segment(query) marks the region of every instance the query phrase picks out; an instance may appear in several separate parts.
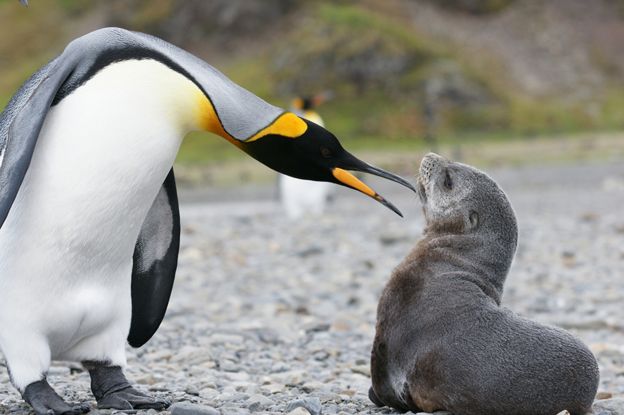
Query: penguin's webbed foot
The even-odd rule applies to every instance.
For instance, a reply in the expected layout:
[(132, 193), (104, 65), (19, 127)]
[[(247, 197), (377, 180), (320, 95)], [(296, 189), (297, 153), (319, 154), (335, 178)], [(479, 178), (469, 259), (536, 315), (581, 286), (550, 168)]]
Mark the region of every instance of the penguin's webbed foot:
[(87, 403), (77, 404), (68, 404), (59, 396), (45, 379), (29, 384), (22, 395), (25, 401), (31, 405), (36, 415), (78, 415), (86, 413), (90, 411), (90, 407)]
[(97, 401), (97, 405), (99, 409), (116, 409), (121, 410), (144, 409), (151, 409), (162, 410), (168, 408), (171, 404), (168, 400), (152, 397), (141, 392), (133, 388), (128, 382), (119, 366), (99, 366), (90, 368), (89, 369), (92, 391)]
[(163, 410), (169, 407), (171, 403), (168, 400), (155, 398), (138, 391), (131, 387), (130, 388), (108, 394), (98, 401), (98, 409), (117, 409), (121, 410), (138, 409), (150, 409)]

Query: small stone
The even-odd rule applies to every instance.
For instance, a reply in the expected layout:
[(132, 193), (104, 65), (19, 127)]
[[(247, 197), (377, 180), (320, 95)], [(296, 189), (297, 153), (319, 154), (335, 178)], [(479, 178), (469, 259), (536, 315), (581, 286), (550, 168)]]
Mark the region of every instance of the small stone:
[(254, 411), (262, 410), (274, 404), (274, 401), (270, 399), (263, 395), (256, 394), (251, 396), (247, 399), (248, 409)]
[(352, 372), (364, 375), (368, 377), (372, 376), (371, 375), (370, 369), (370, 365), (366, 364), (365, 365), (361, 365), (353, 366), (351, 369)]
[(322, 411), (322, 407), (319, 398), (315, 397), (305, 398), (295, 400), (290, 402), (287, 406), (286, 410), (291, 411), (296, 408), (301, 407), (306, 409), (312, 415), (320, 415)]
[(406, 241), (410, 238), (409, 237), (406, 233), (394, 233), (388, 232), (379, 236), (379, 240), (381, 244), (387, 246), (396, 244), (402, 242)]
[(250, 376), (247, 372), (239, 371), (233, 371), (231, 372), (227, 371), (229, 372), (223, 374), (228, 380), (233, 381), (245, 381), (249, 380)]
[(304, 329), (306, 333), (306, 334), (329, 331), (330, 327), (331, 327), (329, 323), (313, 323), (313, 324), (305, 326)]
[(595, 402), (592, 407), (594, 413), (602, 415), (615, 415), (624, 414), (624, 398), (620, 397), (618, 398), (606, 399)]
[(145, 375), (137, 377), (134, 379), (136, 383), (146, 385), (154, 385), (157, 381), (153, 374), (146, 374)]
[(596, 396), (596, 400), (600, 400), (609, 399), (613, 397), (612, 393), (608, 392), (600, 391), (602, 392), (598, 392)]
[(214, 345), (215, 344), (221, 344), (240, 345), (244, 343), (244, 337), (240, 335), (234, 334), (216, 333), (209, 336), (209, 342)]
[(248, 409), (236, 407), (222, 407), (221, 410), (221, 415), (246, 415), (250, 413)]
[(281, 392), (284, 390), (284, 385), (275, 383), (271, 383), (269, 384), (261, 386), (263, 390), (270, 394), (273, 394)]
[(212, 407), (189, 403), (190, 402), (178, 402), (169, 407), (170, 415), (220, 415), (220, 411)]
[(55, 366), (51, 366), (48, 370), (47, 374), (50, 376), (64, 376), (69, 375), (70, 371), (69, 367)]
[(208, 387), (202, 389), (198, 392), (198, 396), (205, 399), (212, 399), (218, 396), (220, 392), (215, 389)]
[[(356, 391), (351, 389), (346, 389), (338, 393), (342, 396), (343, 396), (343, 399), (347, 399), (353, 397), (356, 393)], [(345, 395), (347, 398), (344, 397)]]
[(288, 415), (311, 415), (309, 411), (306, 409), (302, 407), (298, 407), (288, 412)]
[(335, 332), (347, 332), (351, 330), (352, 328), (351, 322), (348, 319), (344, 318), (338, 318), (331, 324), (330, 329), (330, 331)]
[(191, 395), (195, 396), (199, 396), (200, 393), (198, 389), (192, 386), (188, 386), (185, 390), (185, 393)]
[(313, 391), (317, 390), (322, 389), (325, 384), (317, 381), (308, 381), (310, 382), (305, 382), (303, 386), (302, 385), (302, 390), (307, 393), (313, 392)]

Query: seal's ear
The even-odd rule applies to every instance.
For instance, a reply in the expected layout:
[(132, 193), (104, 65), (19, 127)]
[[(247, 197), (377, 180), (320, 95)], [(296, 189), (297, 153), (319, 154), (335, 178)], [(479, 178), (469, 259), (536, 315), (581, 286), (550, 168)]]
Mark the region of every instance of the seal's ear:
[(469, 215), (469, 220), (471, 229), (474, 229), (478, 226), (479, 222), (479, 216), (477, 212), (475, 211), (471, 211)]

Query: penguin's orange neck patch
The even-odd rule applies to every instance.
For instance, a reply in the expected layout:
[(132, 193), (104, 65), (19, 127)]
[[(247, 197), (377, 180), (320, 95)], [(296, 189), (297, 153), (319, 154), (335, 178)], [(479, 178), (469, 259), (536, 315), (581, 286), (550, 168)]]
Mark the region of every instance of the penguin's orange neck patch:
[(298, 116), (291, 112), (286, 112), (281, 115), (272, 123), (245, 141), (250, 142), (257, 140), (269, 134), (274, 134), (291, 138), (297, 138), (304, 134), (307, 129), (307, 124)]
[[(238, 146), (241, 146), (241, 141), (236, 139), (225, 130), (211, 102), (202, 91), (198, 87), (197, 92), (197, 101), (198, 101), (196, 118), (197, 122), (197, 127), (201, 130), (211, 132), (224, 138)], [(304, 134), (307, 129), (307, 125), (302, 119), (291, 112), (285, 112), (269, 125), (243, 142), (252, 142), (270, 134), (275, 134), (291, 138), (295, 138)]]
[(198, 89), (198, 94), (197, 99), (198, 103), (197, 108), (197, 116), (199, 127), (202, 130), (214, 133), (226, 138), (233, 138), (224, 129), (211, 102), (202, 91)]

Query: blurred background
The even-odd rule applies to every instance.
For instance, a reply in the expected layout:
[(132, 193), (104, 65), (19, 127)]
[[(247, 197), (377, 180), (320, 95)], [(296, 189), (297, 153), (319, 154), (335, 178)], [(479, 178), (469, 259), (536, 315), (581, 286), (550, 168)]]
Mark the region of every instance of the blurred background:
[[(410, 171), (410, 159), (404, 152), (437, 149), (454, 157), (483, 165), (613, 158), (623, 158), (624, 142), (618, 133), (624, 126), (624, 11), (623, 0), (555, 0), (551, 1), (491, 0), (397, 0), (331, 1), (275, 0), (254, 1), (234, 0), (105, 0), (87, 1), (76, 0), (32, 1), (29, 8), (20, 7), (18, 0), (0, 0), (0, 104), (5, 104), (18, 87), (34, 71), (61, 51), (71, 39), (102, 26), (118, 26), (154, 34), (198, 55), (249, 90), (271, 102), (288, 109), (295, 97), (322, 93), (330, 97), (317, 109), (328, 127), (350, 149), (386, 167)], [(272, 176), (222, 140), (187, 139), (178, 159), (180, 179), (187, 184), (229, 184), (243, 180), (270, 180)]]

